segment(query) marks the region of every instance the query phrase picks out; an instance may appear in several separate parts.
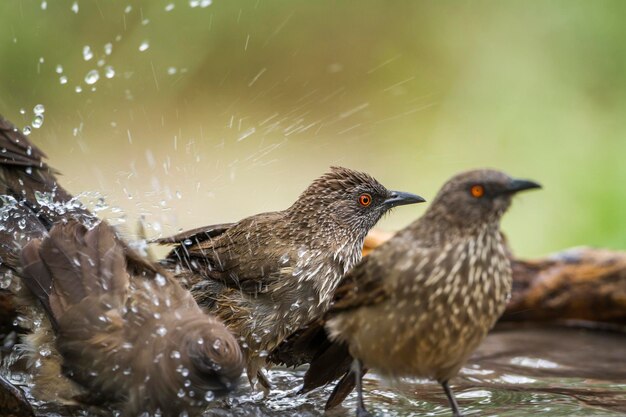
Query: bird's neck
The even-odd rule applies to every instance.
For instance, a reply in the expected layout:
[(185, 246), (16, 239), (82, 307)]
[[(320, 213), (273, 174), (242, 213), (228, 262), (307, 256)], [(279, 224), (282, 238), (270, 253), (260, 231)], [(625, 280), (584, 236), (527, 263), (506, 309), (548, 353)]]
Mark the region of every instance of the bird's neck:
[(499, 217), (480, 223), (475, 223), (460, 221), (456, 218), (452, 218), (444, 216), (439, 212), (428, 212), (406, 229), (419, 240), (424, 242), (426, 246), (431, 246), (433, 247), (442, 246), (455, 241), (460, 241), (471, 240), (480, 236), (488, 235), (493, 236), (500, 235), (500, 221)]

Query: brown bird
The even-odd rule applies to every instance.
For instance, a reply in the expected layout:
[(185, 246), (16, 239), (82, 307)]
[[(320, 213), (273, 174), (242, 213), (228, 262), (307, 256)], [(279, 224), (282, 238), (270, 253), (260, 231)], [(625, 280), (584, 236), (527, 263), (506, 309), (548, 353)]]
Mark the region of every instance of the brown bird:
[(412, 194), (388, 190), (376, 180), (367, 174), (336, 166), (328, 173), (315, 180), (287, 210), (254, 215), (234, 224), (217, 225), (190, 231), (157, 242), (179, 244), (168, 256), (163, 264), (190, 284), (197, 301), (207, 311), (218, 316), (241, 340), (247, 362), (247, 374), (252, 386), (258, 379), (266, 393), (270, 388), (270, 383), (261, 371), (266, 364), (266, 355), (282, 342), (285, 337), (306, 323), (321, 316), (327, 309), (336, 286), (343, 275), (361, 259), (363, 241), (367, 233), (385, 213), (395, 206), (423, 202), (423, 198)]
[(325, 328), (332, 342), (328, 341), (319, 323), (313, 323), (293, 336), (271, 355), (273, 360), (295, 365), (307, 360), (312, 363), (305, 377), (305, 390), (330, 382), (348, 370), (352, 356), (352, 369), (344, 375), (329, 400), (330, 407), (341, 400), (357, 385), (357, 417), (369, 416), (363, 404), (361, 380), (365, 368), (372, 368), (385, 377), (418, 377), (434, 379), (442, 385), (455, 416), (461, 415), (449, 383), (503, 312), (511, 291), (512, 279), (506, 244), (499, 229), (500, 218), (508, 208), (514, 193), (540, 187), (536, 182), (512, 179), (502, 172), (490, 170), (475, 170), (457, 175), (445, 184), (424, 216), (399, 232), (360, 263), (343, 279), (335, 292), (333, 302), (325, 317)]
[(39, 399), (100, 405), (119, 410), (125, 415), (138, 415), (144, 412), (170, 416), (200, 413), (213, 397), (232, 390), (243, 370), (243, 357), (237, 341), (219, 320), (204, 313), (190, 294), (163, 268), (144, 259), (126, 245), (106, 222), (101, 222), (78, 203), (58, 185), (53, 171), (41, 159), (45, 156), (4, 119), (0, 118), (0, 193), (5, 195), (0, 198), (0, 273), (18, 275), (27, 290), (22, 290), (21, 309), (32, 322), (34, 332), (26, 337), (24, 351), (34, 378), (34, 392)]

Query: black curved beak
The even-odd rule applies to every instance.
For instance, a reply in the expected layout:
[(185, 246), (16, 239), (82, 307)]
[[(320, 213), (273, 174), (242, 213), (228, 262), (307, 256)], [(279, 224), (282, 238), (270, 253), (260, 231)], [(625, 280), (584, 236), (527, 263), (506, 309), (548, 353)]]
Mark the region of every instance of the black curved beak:
[(509, 182), (505, 189), (504, 193), (510, 194), (514, 194), (523, 191), (533, 189), (538, 189), (543, 187), (538, 183), (533, 181), (521, 179), (514, 179)]
[(413, 204), (425, 202), (426, 200), (420, 196), (414, 194), (403, 192), (395, 191), (391, 191), (390, 197), (384, 200), (383, 204), (390, 208), (397, 206), (404, 205)]

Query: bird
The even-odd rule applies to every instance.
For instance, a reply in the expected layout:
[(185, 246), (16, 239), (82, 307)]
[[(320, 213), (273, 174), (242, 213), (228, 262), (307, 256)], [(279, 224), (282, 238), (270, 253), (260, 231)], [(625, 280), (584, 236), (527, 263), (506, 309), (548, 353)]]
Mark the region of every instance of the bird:
[(480, 169), (457, 174), (445, 184), (423, 216), (400, 231), (356, 265), (339, 283), (330, 306), (323, 319), (312, 322), (287, 338), (285, 342), (269, 355), (272, 361), (294, 366), (310, 361), (310, 366), (305, 375), (305, 391), (329, 383), (342, 376), (327, 403), (327, 409), (339, 403), (357, 386), (357, 417), (370, 416), (363, 402), (362, 375), (369, 368), (388, 378), (416, 377), (433, 379), (442, 386), (455, 417), (462, 416), (449, 383), (489, 331), (503, 312), (511, 293), (512, 277), (507, 245), (500, 230), (500, 219), (511, 204), (512, 196), (519, 192), (540, 187), (537, 182), (512, 178), (503, 172), (489, 169)]
[(281, 343), (285, 337), (306, 323), (321, 316), (327, 309), (337, 283), (360, 259), (365, 236), (381, 217), (393, 207), (426, 201), (421, 197), (410, 193), (389, 190), (367, 173), (341, 167), (332, 167), (330, 171), (313, 181), (290, 207), (282, 211), (257, 214), (237, 222), (204, 227), (181, 233), (173, 237), (158, 239), (156, 243), (177, 245), (163, 261), (163, 265), (189, 286), (197, 301), (206, 311), (219, 317), (240, 339), (246, 358), (246, 372), (251, 385), (259, 388), (268, 394), (272, 384), (263, 372), (267, 362), (267, 354)]
[(243, 370), (243, 356), (237, 340), (220, 320), (203, 312), (189, 291), (183, 288), (173, 276), (158, 264), (148, 260), (131, 248), (106, 221), (98, 219), (58, 184), (55, 171), (44, 162), (45, 155), (9, 122), (0, 116), (0, 274), (12, 276), (23, 285), (18, 294), (18, 308), (31, 321), (32, 333), (26, 336), (22, 350), (33, 376), (33, 392), (38, 399), (103, 407), (119, 411), (122, 415), (157, 414), (165, 416), (199, 415), (211, 400), (234, 389)]

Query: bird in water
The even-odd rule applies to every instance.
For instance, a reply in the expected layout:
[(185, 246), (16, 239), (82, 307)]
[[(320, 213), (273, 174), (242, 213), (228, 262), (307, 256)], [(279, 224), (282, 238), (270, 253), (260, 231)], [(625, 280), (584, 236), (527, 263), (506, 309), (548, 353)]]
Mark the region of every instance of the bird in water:
[(162, 244), (178, 244), (161, 263), (189, 286), (197, 301), (208, 313), (216, 315), (239, 337), (246, 357), (246, 372), (253, 387), (258, 380), (266, 394), (272, 385), (262, 371), (267, 363), (267, 354), (279, 345), (285, 337), (308, 322), (321, 317), (328, 307), (337, 283), (361, 258), (364, 238), (381, 217), (392, 208), (401, 205), (423, 202), (423, 198), (413, 194), (389, 190), (368, 174), (341, 167), (335, 167), (316, 180), (302, 193), (293, 205), (285, 210), (254, 215), (238, 222), (196, 229), (156, 241)]
[(123, 415), (158, 414), (164, 416), (194, 415), (202, 412), (211, 399), (234, 389), (243, 369), (243, 357), (237, 341), (220, 320), (203, 312), (190, 294), (163, 268), (141, 256), (127, 245), (105, 221), (100, 221), (58, 184), (53, 170), (43, 160), (45, 155), (4, 118), (0, 118), (0, 274), (13, 277), (14, 284), (22, 282), (18, 307), (32, 327), (21, 348), (33, 377), (33, 393), (37, 399), (100, 406), (119, 411)]
[(271, 354), (272, 361), (296, 366), (309, 361), (311, 365), (305, 376), (305, 391), (329, 383), (343, 375), (328, 401), (327, 408), (339, 404), (356, 385), (358, 398), (357, 417), (370, 416), (364, 405), (362, 393), (362, 376), (367, 368), (389, 378), (416, 377), (436, 380), (443, 387), (455, 417), (462, 416), (449, 384), (503, 312), (511, 292), (512, 276), (506, 243), (500, 230), (500, 219), (511, 204), (512, 196), (521, 191), (541, 187), (533, 181), (514, 179), (501, 172), (493, 170), (474, 170), (457, 175), (445, 184), (425, 214), (374, 251), (346, 275), (338, 285), (331, 305), (323, 320), (311, 323), (288, 338), (286, 342)]

